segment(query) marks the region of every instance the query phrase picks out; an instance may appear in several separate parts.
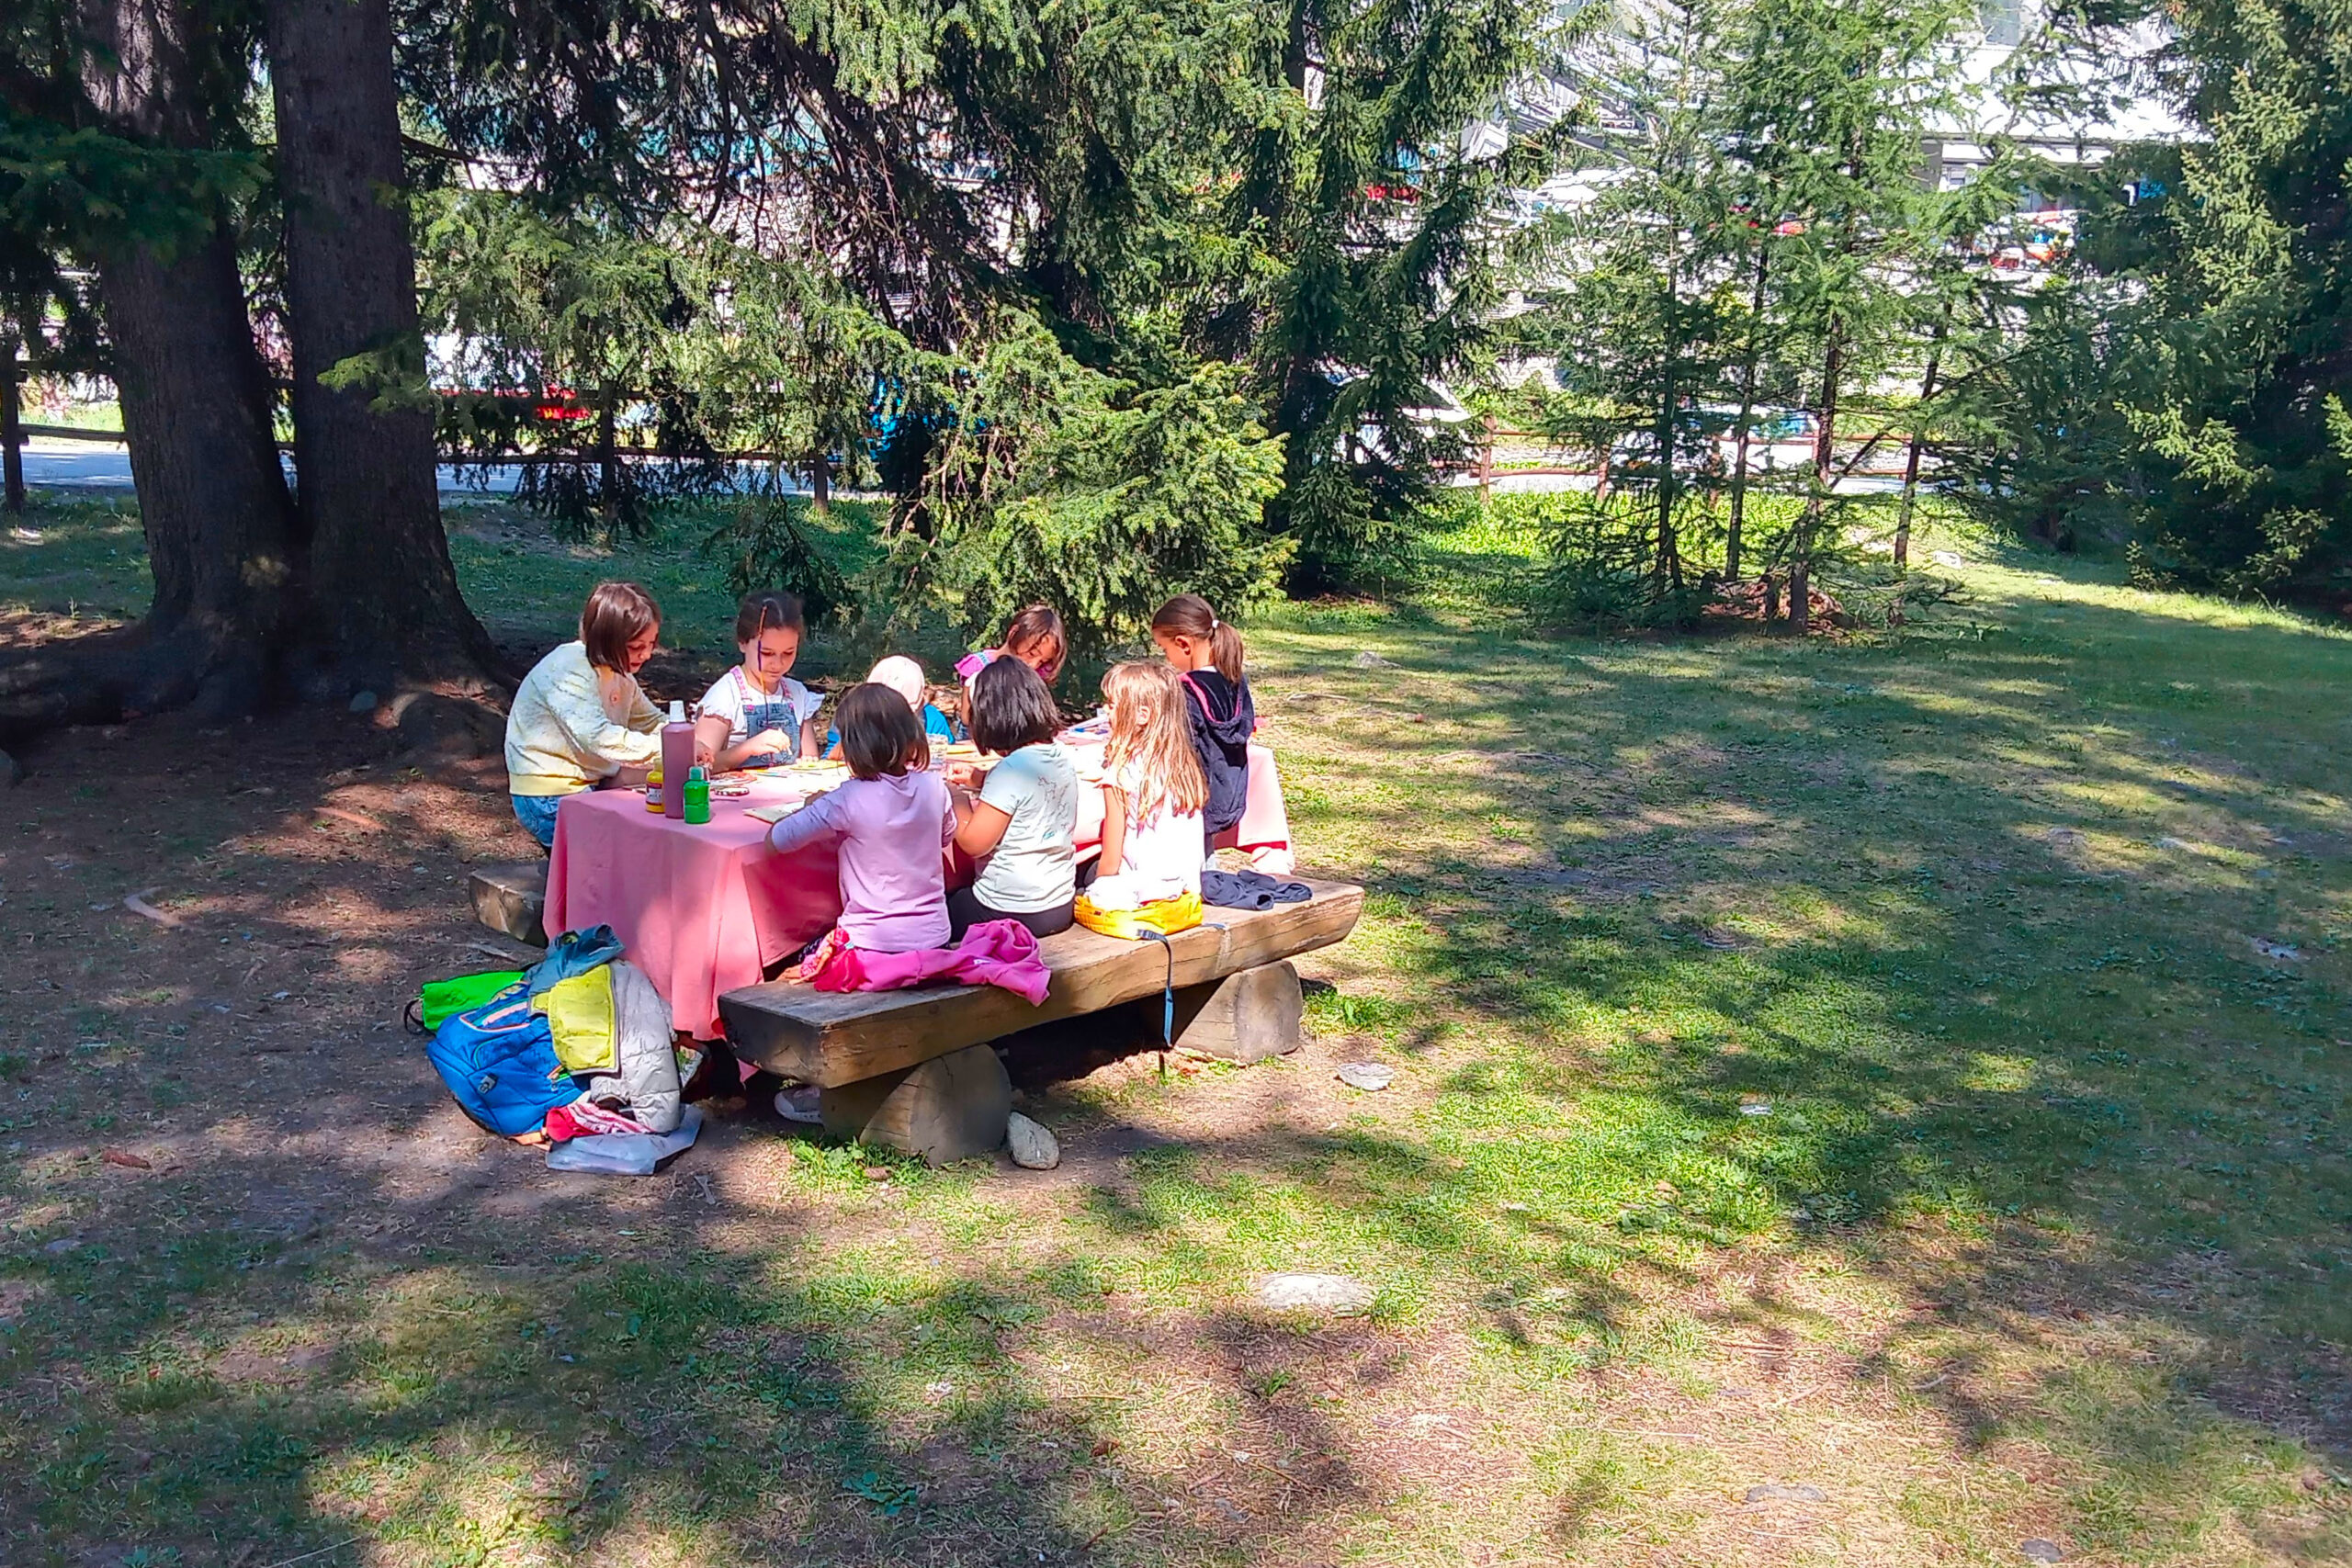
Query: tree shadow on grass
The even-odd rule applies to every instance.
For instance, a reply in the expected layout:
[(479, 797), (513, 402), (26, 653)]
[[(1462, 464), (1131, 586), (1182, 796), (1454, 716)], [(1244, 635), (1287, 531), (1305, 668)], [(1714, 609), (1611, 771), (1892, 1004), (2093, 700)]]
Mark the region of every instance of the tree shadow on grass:
[[(2179, 922), (2112, 899), (2165, 896), (2178, 874), (2021, 832), (1999, 837), (2000, 872), (1969, 865), (1997, 821), (2148, 839), (2139, 818), (2046, 789), (2143, 784), (2165, 737), (2241, 769), (2193, 780), (2200, 804), (2319, 839), (2336, 829), (2316, 761), (2254, 733), (2243, 704), (2165, 707), (2163, 732), (2042, 646), (1737, 650), (1711, 684), (1672, 647), (1457, 680), (1451, 665), (1495, 645), (1422, 631), (1397, 663), (1460, 691), (1451, 731), (1395, 740), (1415, 789), (1363, 811), (1386, 837), (1366, 940), (1383, 954), (1377, 994), (1347, 980), (1317, 1010), (1433, 1056), (1435, 998), (1476, 1047), (1406, 1123), (1137, 1146), (1035, 1250), (939, 1240), (937, 1266), (881, 1258), (837, 1187), (774, 1218), (709, 1209), (683, 1185), (546, 1184), (535, 1161), (463, 1129), (405, 1043), (373, 1028), (414, 978), (471, 967), (453, 885), (405, 870), (417, 844), (446, 859), (494, 847), (497, 799), (460, 823), (397, 799), (433, 785), (369, 776), (371, 829), (316, 812), (354, 796), (331, 775), (367, 760), (367, 732), (330, 718), (316, 747), (154, 731), (64, 745), (6, 854), (18, 1018), (0, 1048), (27, 1064), (13, 1118), (1, 1393), (17, 1417), (6, 1451), (30, 1481), (0, 1499), (12, 1556), (74, 1562), (106, 1541), (178, 1546), (192, 1563), (266, 1538), (271, 1562), (356, 1535), (397, 1560), (461, 1561), (507, 1551), (904, 1562), (1317, 1556), (1368, 1509), (1423, 1486), (1473, 1483), (1400, 1435), (1351, 1428), (1307, 1390), (1394, 1401), (1430, 1337), (1454, 1332), (1517, 1375), (1573, 1378), (1692, 1353), (1657, 1292), (1695, 1297), (1691, 1258), (1762, 1244), (1850, 1255), (1937, 1307), (1863, 1346), (1853, 1377), (1937, 1365), (1945, 1380), (1921, 1391), (1980, 1446), (2040, 1429), (2131, 1495), (2222, 1495), (2209, 1450), (2254, 1438), (2346, 1442), (2340, 1368), (2324, 1284), (2285, 1268), (2310, 1238), (2234, 1223), (2272, 1190), (2290, 1230), (2341, 1183), (2301, 1085), (2340, 1085), (2340, 1064), (2299, 1055), (2342, 996), (2331, 974), (2281, 980), (2236, 954), (2181, 959)], [(1555, 796), (1571, 750), (1603, 760), (1575, 776), (1612, 825), (1728, 800), (1742, 815), (1645, 845), (1534, 831), (1480, 857), (1414, 840), (1427, 813), (1521, 814)], [(1268, 1265), (1354, 1269), (1385, 1286), (1374, 1321), (1315, 1328), (1254, 1313), (1238, 1284)], [(2155, 1389), (2101, 1385), (2097, 1357), (2001, 1382), (1996, 1362), (2090, 1320), (2170, 1340)], [(1745, 1303), (1696, 1306), (1698, 1333), (1797, 1344), (1835, 1331), (1797, 1299), (1761, 1286)], [(875, 1229), (913, 1243), (944, 1214), (985, 1212), (984, 1175), (912, 1173)], [(119, 913), (119, 893), (154, 882), (215, 893), (174, 932)], [(2060, 771), (1994, 765), (2061, 721), (2113, 731)], [(1555, 1489), (1557, 1540), (1607, 1514), (1607, 1475), (1575, 1471)], [(692, 1168), (727, 1173), (763, 1146), (722, 1118)], [(2218, 1203), (2211, 1218), (2118, 1210), (2116, 1191)], [(2119, 678), (2138, 703), (2184, 653), (2167, 642)], [(1809, 763), (1832, 750), (1871, 787), (1826, 798)], [(2263, 626), (2188, 631), (2297, 665)], [(1932, 721), (1931, 739), (1859, 750), (1849, 741)], [(1613, 886), (1495, 877), (1496, 869), (1614, 875)], [(1442, 763), (1473, 744), (1516, 757), (1474, 773)], [(213, 954), (151, 986), (173, 942)], [(1366, 671), (1362, 700), (1428, 703)], [(201, 793), (175, 773), (188, 756), (221, 760)], [(2089, 1540), (2114, 1499), (2067, 1503)], [(1758, 901), (1724, 914), (1710, 889), (1747, 885)], [(2178, 1026), (2107, 1024), (2170, 1004)], [(1911, 1220), (1962, 1246), (1911, 1249)], [(223, 834), (272, 847), (222, 859)]]

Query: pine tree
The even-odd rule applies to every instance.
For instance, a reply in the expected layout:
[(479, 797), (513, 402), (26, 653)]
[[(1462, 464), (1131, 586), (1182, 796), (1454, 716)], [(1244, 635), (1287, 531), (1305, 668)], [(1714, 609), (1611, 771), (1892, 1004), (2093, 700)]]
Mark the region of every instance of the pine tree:
[[(1237, 264), (1197, 305), (1207, 353), (1250, 359), (1272, 431), (1286, 442), (1285, 483), (1268, 521), (1296, 543), (1293, 586), (1308, 591), (1362, 581), (1393, 557), (1407, 520), (1426, 503), (1438, 474), (1467, 456), (1462, 432), (1425, 421), (1431, 382), (1460, 373), (1487, 341), (1499, 295), (1493, 227), (1510, 189), (1540, 184), (1563, 155), (1568, 125), (1534, 138), (1507, 133), (1506, 93), (1563, 41), (1550, 6), (1529, 0), (1477, 0), (1442, 6), (1418, 0), (1290, 0), (1265, 42), (1282, 93), (1276, 116), (1250, 141), (1234, 186), (1225, 228), (1242, 247)], [(1465, 131), (1492, 128), (1483, 148)]]
[(440, 516), (433, 412), (424, 370), (387, 0), (268, 0), (267, 44), (277, 133), (277, 169), (285, 218), (286, 267), (305, 613), (297, 645), (300, 682), (311, 694), (339, 699), (360, 688), (383, 692), (398, 675), (480, 674), (496, 660), (490, 639), (460, 596)]
[(2188, 0), (2162, 12), (2166, 43), (2150, 59), (2128, 47), (2143, 7), (2101, 8), (2073, 39), (2077, 53), (2116, 69), (2101, 85), (2159, 92), (2194, 130), (2181, 144), (2129, 149), (2075, 193), (2084, 210), (2064, 285), (2041, 302), (2007, 388), (2004, 511), (2020, 528), (2052, 537), (2082, 530), (2127, 536), (2143, 581), (2177, 581), (2233, 592), (2340, 596), (2352, 586), (2352, 361), (2342, 352), (2352, 321), (2352, 18), (2324, 0)]
[(1720, 71), (1736, 11), (1717, 0), (1666, 0), (1624, 15), (1578, 59), (1583, 75), (1603, 96), (1611, 131), (1592, 158), (1597, 193), (1588, 204), (1552, 216), (1519, 246), (1529, 311), (1510, 324), (1522, 347), (1552, 355), (1566, 392), (1544, 399), (1546, 433), (1565, 446), (1599, 454), (1604, 471), (1590, 505), (1607, 513), (1629, 497), (1647, 519), (1638, 559), (1652, 599), (1685, 614), (1685, 549), (1679, 522), (1697, 500), (1713, 498), (1716, 438), (1727, 425), (1719, 406), (1745, 346), (1736, 294), (1744, 268), (1724, 247), (1729, 181), (1716, 139), (1725, 84)]
[(1809, 626), (1812, 569), (1842, 509), (1835, 491), (1839, 421), (1868, 410), (1873, 387), (1914, 359), (1935, 304), (1917, 285), (1939, 245), (1942, 196), (1926, 189), (1920, 177), (1923, 137), (1962, 108), (1954, 39), (1972, 14), (1947, 0), (1755, 0), (1742, 32), (1728, 126), (1732, 155), (1754, 181), (1754, 209), (1774, 223), (1769, 299), (1783, 341), (1802, 347), (1812, 366), (1804, 396), (1813, 438), (1811, 474), (1799, 519), (1785, 546), (1790, 631), (1801, 636)]

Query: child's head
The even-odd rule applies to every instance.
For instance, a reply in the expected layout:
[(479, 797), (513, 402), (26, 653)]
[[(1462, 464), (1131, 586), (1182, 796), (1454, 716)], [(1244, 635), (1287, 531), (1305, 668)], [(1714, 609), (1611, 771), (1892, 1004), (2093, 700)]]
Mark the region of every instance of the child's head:
[(633, 674), (650, 660), (658, 643), (662, 615), (652, 597), (634, 582), (608, 581), (598, 584), (592, 592), (581, 615), (579, 635), (593, 666), (624, 674)]
[(1200, 809), (1207, 798), (1206, 780), (1193, 745), (1181, 678), (1170, 663), (1148, 660), (1126, 662), (1113, 667), (1103, 678), (1102, 692), (1111, 712), (1111, 728), (1104, 761), (1115, 772), (1134, 762), (1143, 777), (1132, 805), (1138, 819), (1148, 818), (1164, 801), (1180, 814)]
[(901, 695), (886, 686), (865, 682), (851, 688), (841, 699), (836, 717), (842, 756), (855, 778), (870, 780), (885, 775), (902, 776), (911, 769), (928, 768), (930, 761), (929, 747), (922, 725)]
[(1067, 657), (1068, 640), (1062, 620), (1053, 608), (1040, 603), (1021, 608), (1010, 620), (999, 647), (1002, 652), (1027, 665), (1050, 685), (1057, 676)]
[(925, 685), (922, 667), (912, 658), (893, 655), (884, 658), (874, 666), (866, 678), (867, 682), (884, 686), (897, 693), (905, 699), (910, 708), (919, 715), (925, 700)]
[(775, 591), (762, 591), (749, 594), (741, 601), (735, 625), (735, 636), (746, 671), (759, 677), (763, 686), (779, 679), (792, 668), (806, 630), (802, 604), (795, 595)]
[(1228, 624), (1218, 619), (1204, 598), (1188, 593), (1175, 596), (1165, 603), (1151, 619), (1151, 633), (1155, 642), (1170, 661), (1190, 670), (1200, 668), (1199, 654), (1206, 654), (1206, 661), (1229, 682), (1238, 684), (1244, 673), (1244, 647), (1239, 634)]
[(972, 681), (967, 726), (974, 742), (984, 751), (1007, 756), (1023, 746), (1052, 740), (1060, 728), (1060, 716), (1046, 683), (1030, 665), (1017, 657), (996, 660), (978, 671)]

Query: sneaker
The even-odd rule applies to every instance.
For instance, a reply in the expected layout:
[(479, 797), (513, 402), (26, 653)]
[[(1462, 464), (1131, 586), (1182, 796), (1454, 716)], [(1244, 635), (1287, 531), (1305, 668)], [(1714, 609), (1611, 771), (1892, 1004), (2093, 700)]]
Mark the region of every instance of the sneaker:
[(796, 1085), (780, 1089), (775, 1096), (775, 1108), (779, 1117), (788, 1122), (811, 1125), (821, 1125), (822, 1116), (820, 1102), (820, 1090), (815, 1085)]

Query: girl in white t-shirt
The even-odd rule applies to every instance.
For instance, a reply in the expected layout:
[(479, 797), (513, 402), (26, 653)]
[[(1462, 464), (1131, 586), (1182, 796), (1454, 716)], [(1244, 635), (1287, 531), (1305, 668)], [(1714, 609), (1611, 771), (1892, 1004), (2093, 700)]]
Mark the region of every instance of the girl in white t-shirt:
[[(1206, 782), (1193, 748), (1182, 679), (1170, 665), (1159, 660), (1115, 665), (1103, 678), (1102, 692), (1110, 708), (1111, 728), (1102, 760), (1105, 795), (1101, 866), (1105, 878), (1117, 876), (1116, 893), (1134, 906), (1199, 891), (1204, 857), (1203, 809), (1207, 796)], [(1095, 887), (1104, 895), (1114, 892), (1098, 880)]]
[(802, 606), (794, 595), (767, 590), (746, 596), (740, 608), (734, 633), (743, 660), (715, 682), (702, 699), (695, 735), (695, 759), (711, 773), (775, 765), (818, 754), (818, 734), (811, 725), (820, 700), (803, 684), (787, 677), (806, 632)]

